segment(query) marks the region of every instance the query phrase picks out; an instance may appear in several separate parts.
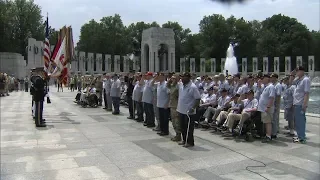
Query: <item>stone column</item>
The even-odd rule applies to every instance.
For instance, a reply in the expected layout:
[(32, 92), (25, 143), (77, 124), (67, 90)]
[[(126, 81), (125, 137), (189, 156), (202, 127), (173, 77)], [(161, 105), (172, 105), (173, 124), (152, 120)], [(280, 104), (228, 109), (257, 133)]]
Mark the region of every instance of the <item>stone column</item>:
[(44, 52), (42, 52), (43, 42), (41, 41), (36, 41), (34, 48), (36, 49), (34, 49), (35, 57), (35, 61), (36, 67), (44, 67), (44, 62), (42, 53)]
[(221, 68), (221, 72), (224, 72), (225, 66), (225, 64), (226, 58), (221, 58), (221, 65), (220, 63)]
[(185, 60), (185, 58), (180, 58), (180, 72), (184, 72)]
[(124, 63), (123, 64), (124, 66), (123, 71), (128, 73), (130, 70), (130, 61), (131, 61), (128, 56), (124, 56), (123, 59), (124, 57)]
[(211, 73), (215, 74), (216, 72), (216, 59), (215, 58), (211, 58)]
[(302, 61), (302, 56), (297, 56), (296, 59), (296, 65), (299, 66), (303, 66)]
[(88, 53), (88, 72), (90, 75), (94, 73), (93, 65), (94, 61), (93, 63), (94, 59), (94, 54), (92, 53)]
[(175, 72), (176, 71), (175, 66), (175, 62), (176, 64), (175, 59), (175, 51), (176, 50), (172, 49), (170, 54), (169, 55), (170, 57), (168, 62), (170, 65), (170, 69), (169, 67), (170, 72)]
[(280, 74), (279, 63), (279, 57), (274, 57), (274, 64), (273, 62), (274, 68), (274, 73), (275, 73), (279, 75)]
[(258, 58), (257, 57), (253, 57), (252, 59), (253, 65), (253, 73), (257, 73), (258, 69)]
[(103, 58), (102, 60), (102, 54), (96, 54), (96, 71), (98, 74), (102, 74), (103, 70), (102, 72), (102, 67), (103, 63), (102, 65)]
[(206, 70), (206, 64), (205, 60), (206, 62), (205, 58), (200, 58), (200, 71), (201, 75), (205, 74)]
[(263, 57), (263, 73), (266, 74), (269, 72), (268, 61), (268, 57)]
[(315, 74), (315, 66), (314, 68), (315, 64), (315, 61), (314, 56), (308, 56), (308, 73), (310, 77), (314, 77), (315, 76), (314, 72)]
[[(169, 57), (168, 58), (167, 60), (167, 53), (165, 53), (164, 56), (163, 60), (161, 61), (163, 61), (162, 64), (163, 68), (162, 71), (168, 71), (169, 69), (169, 67), (167, 67), (167, 61), (170, 60), (170, 57)], [(169, 56), (170, 56), (169, 54), (168, 56)]]
[(247, 74), (247, 70), (248, 72), (247, 67), (247, 58), (242, 58), (242, 75), (246, 76)]
[(195, 62), (195, 58), (190, 58), (190, 71), (191, 73), (195, 73), (195, 64), (196, 66)]
[(28, 55), (27, 59), (28, 61), (28, 66), (30, 69), (35, 67), (35, 52), (34, 54), (35, 49), (36, 39), (32, 38), (28, 38), (27, 57)]
[(141, 72), (142, 71), (141, 67), (142, 69), (141, 61), (140, 57), (134, 57), (134, 65), (132, 66), (134, 66), (136, 71), (140, 71)]
[(80, 51), (79, 54), (79, 70), (82, 75), (84, 75), (86, 73), (85, 66), (85, 52)]
[(165, 58), (166, 57), (160, 58), (160, 57), (156, 55), (155, 58), (155, 72), (159, 72), (161, 70), (159, 69), (164, 70), (162, 69), (161, 68), (162, 65)]
[(72, 73), (76, 73), (77, 71), (77, 59), (72, 59), (71, 62), (71, 71)]
[(119, 73), (120, 71), (120, 64), (121, 62), (120, 55), (115, 55), (114, 58), (114, 72)]
[(105, 56), (105, 71), (108, 73), (112, 72), (111, 71), (112, 60), (111, 59), (111, 55), (107, 54)]
[(286, 56), (285, 59), (285, 74), (287, 75), (291, 73), (291, 57), (290, 56)]

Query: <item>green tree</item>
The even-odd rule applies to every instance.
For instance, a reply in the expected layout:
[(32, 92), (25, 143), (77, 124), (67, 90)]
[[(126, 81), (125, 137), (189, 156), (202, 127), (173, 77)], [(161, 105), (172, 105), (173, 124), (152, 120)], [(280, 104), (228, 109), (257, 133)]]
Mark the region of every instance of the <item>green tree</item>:
[(41, 8), (36, 4), (35, 4), (33, 0), (15, 0), (11, 1), (7, 0), (2, 0), (0, 3), (0, 24), (1, 40), (0, 51), (18, 52), (24, 55), (26, 53), (25, 49), (27, 45), (28, 41), (30, 37), (37, 39), (44, 39), (44, 27), (42, 18), (41, 13)]

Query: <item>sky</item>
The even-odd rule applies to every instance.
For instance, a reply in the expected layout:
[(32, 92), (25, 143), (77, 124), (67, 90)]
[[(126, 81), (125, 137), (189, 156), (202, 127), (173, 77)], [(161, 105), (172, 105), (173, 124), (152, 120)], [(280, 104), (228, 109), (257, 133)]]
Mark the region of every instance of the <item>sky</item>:
[(78, 43), (81, 26), (94, 18), (97, 22), (103, 17), (119, 14), (125, 26), (139, 21), (150, 23), (154, 21), (161, 25), (168, 21), (177, 21), (182, 27), (191, 29), (192, 33), (199, 33), (199, 22), (205, 15), (220, 14), (227, 18), (233, 15), (237, 18), (243, 18), (247, 20), (257, 20), (261, 21), (275, 14), (283, 14), (295, 18), (300, 22), (304, 24), (311, 30), (319, 30), (320, 22), (320, 0), (250, 0), (246, 3), (242, 4), (235, 4), (227, 5), (206, 0), (35, 0), (35, 3), (39, 5), (42, 9), (42, 16), (49, 14), (49, 25), (55, 29), (59, 29), (65, 25), (71, 25), (73, 29), (74, 41)]

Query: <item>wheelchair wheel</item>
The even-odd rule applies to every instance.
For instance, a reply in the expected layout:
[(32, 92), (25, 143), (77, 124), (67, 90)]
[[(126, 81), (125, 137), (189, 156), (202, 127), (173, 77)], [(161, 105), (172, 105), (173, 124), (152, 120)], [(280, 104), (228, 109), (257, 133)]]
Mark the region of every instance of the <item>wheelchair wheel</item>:
[(245, 137), (245, 141), (249, 142), (253, 142), (254, 139), (251, 133), (246, 133)]

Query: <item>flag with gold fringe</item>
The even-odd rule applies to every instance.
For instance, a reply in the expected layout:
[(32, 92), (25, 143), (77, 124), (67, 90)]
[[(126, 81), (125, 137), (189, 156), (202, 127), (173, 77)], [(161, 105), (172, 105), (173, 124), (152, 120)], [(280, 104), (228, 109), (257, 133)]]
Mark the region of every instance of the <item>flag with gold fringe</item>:
[(67, 84), (68, 80), (68, 64), (70, 63), (74, 56), (74, 47), (72, 30), (71, 26), (69, 27), (64, 26), (60, 31), (58, 36), (58, 40), (52, 54), (51, 60), (52, 68), (51, 66), (52, 71), (51, 76), (54, 77), (58, 78), (60, 82), (64, 83), (62, 84)]

